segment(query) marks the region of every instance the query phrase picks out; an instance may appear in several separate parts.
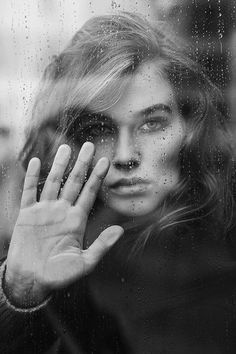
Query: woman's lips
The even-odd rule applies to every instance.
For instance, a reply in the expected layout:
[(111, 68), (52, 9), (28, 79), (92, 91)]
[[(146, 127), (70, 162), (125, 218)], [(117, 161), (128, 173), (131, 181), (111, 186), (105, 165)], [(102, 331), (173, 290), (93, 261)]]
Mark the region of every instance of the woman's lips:
[(138, 178), (133, 178), (131, 179), (122, 179), (116, 182), (109, 187), (110, 190), (114, 193), (120, 195), (128, 195), (141, 194), (147, 192), (150, 187), (150, 183), (144, 180), (142, 180)]

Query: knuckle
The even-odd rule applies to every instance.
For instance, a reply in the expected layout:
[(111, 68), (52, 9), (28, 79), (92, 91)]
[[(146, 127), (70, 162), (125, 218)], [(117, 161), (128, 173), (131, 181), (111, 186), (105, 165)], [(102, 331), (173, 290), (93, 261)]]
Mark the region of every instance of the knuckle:
[(24, 192), (29, 192), (35, 189), (34, 188), (35, 186), (33, 184), (31, 185), (28, 184), (28, 185), (24, 187)]
[(57, 161), (54, 161), (53, 166), (54, 169), (56, 170), (64, 168), (65, 164), (65, 163)]
[(88, 191), (89, 189), (90, 194), (96, 194), (97, 193), (99, 188), (98, 189), (99, 186), (98, 185), (94, 183), (90, 183), (88, 186)]
[(83, 160), (83, 159), (80, 158), (82, 157), (78, 158), (78, 166), (79, 164), (81, 168), (84, 169), (88, 169), (89, 165), (90, 165), (90, 161), (86, 159)]
[(73, 171), (69, 177), (69, 181), (74, 182), (72, 183), (80, 184), (84, 182), (82, 181), (84, 181), (86, 177), (86, 173), (83, 173), (79, 171), (74, 171), (74, 173)]
[(24, 191), (26, 191), (34, 189), (38, 179), (38, 177), (34, 176), (32, 176), (28, 177), (30, 176), (26, 177), (25, 182)]
[(96, 265), (98, 262), (100, 258), (99, 255), (91, 254), (88, 250), (83, 253), (84, 264), (85, 262), (86, 266), (86, 267), (88, 271), (93, 269)]
[(99, 183), (104, 179), (104, 175), (99, 174), (95, 169), (93, 172), (94, 179)]
[(48, 181), (52, 183), (58, 183), (59, 182), (59, 178), (57, 174), (55, 173), (50, 173), (48, 177)]

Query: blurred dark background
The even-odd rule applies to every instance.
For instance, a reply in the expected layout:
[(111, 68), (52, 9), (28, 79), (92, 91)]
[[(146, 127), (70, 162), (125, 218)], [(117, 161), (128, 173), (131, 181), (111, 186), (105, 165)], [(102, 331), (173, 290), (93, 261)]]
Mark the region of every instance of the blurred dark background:
[(192, 45), (194, 49), (195, 57), (207, 70), (209, 76), (212, 80), (222, 91), (225, 97), (231, 118), (230, 117), (232, 135), (232, 139), (236, 140), (236, 29), (235, 25), (236, 13), (236, 0), (153, 0), (154, 10), (157, 18), (161, 18), (171, 23), (176, 31), (182, 34)]

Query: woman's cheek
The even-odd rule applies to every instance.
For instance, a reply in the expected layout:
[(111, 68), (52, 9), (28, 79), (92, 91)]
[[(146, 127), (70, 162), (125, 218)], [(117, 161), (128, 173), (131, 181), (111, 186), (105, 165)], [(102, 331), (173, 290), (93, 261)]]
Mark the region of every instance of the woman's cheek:
[(178, 156), (184, 141), (185, 135), (183, 129), (180, 127), (177, 131), (173, 129), (170, 129), (168, 133), (164, 136), (163, 136), (161, 141), (159, 142), (160, 146), (160, 151), (162, 155), (163, 157), (164, 155), (167, 160), (172, 160), (174, 159), (177, 163), (178, 159)]

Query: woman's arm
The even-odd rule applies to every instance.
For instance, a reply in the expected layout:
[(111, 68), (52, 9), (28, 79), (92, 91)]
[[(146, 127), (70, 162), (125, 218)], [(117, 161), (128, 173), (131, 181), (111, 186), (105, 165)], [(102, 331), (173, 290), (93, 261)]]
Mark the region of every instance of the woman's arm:
[(0, 353), (9, 353), (27, 352), (36, 353), (48, 348), (55, 342), (57, 335), (52, 329), (51, 323), (48, 320), (48, 314), (50, 311), (50, 306), (51, 298), (49, 298), (39, 305), (35, 307), (27, 308), (22, 308), (16, 307), (10, 302), (5, 293), (5, 288), (4, 279), (6, 267), (6, 260), (0, 265), (0, 328), (1, 332), (0, 341)]

